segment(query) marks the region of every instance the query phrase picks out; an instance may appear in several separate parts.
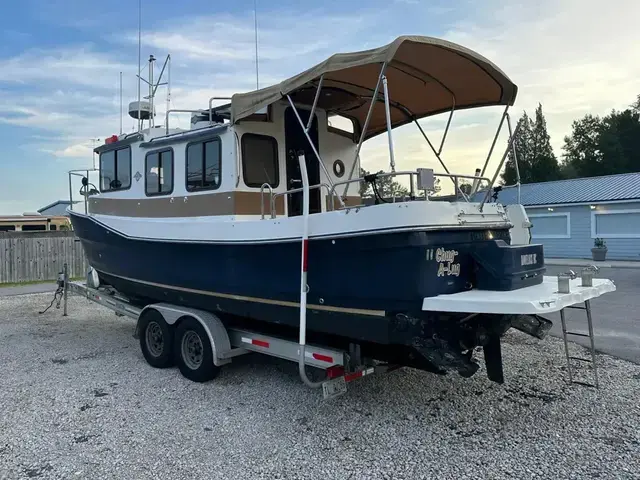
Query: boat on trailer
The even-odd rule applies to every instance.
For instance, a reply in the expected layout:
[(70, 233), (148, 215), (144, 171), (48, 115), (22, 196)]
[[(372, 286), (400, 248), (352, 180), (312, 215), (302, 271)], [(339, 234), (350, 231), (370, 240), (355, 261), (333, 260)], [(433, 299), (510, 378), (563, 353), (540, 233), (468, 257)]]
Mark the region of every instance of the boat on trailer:
[[(503, 383), (500, 338), (512, 327), (543, 339), (552, 323), (541, 316), (614, 289), (612, 282), (604, 280), (578, 294), (560, 295), (545, 273), (543, 246), (530, 243), (529, 223), (522, 205), (504, 206), (491, 200), (492, 189), (518, 132), (512, 132), (508, 112), (517, 95), (517, 87), (494, 63), (467, 48), (432, 37), (404, 36), (381, 48), (332, 56), (325, 61), (281, 83), (252, 92), (236, 94), (225, 103), (191, 111), (191, 129), (169, 128), (171, 110), (167, 110), (163, 127), (155, 125), (151, 77), (149, 102), (133, 102), (129, 113), (140, 121), (137, 133), (114, 135), (94, 150), (99, 156), (99, 187), (90, 184), (88, 172), (83, 181), (84, 211), (70, 208), (71, 221), (94, 273), (91, 285), (109, 288), (128, 299), (142, 319), (144, 312), (165, 312), (168, 304), (214, 315), (226, 329), (241, 329), (291, 341), (298, 340), (302, 373), (307, 342), (343, 351), (360, 365), (367, 359), (444, 374), (452, 370), (468, 378), (479, 369), (473, 350), (483, 347), (488, 378)], [(504, 105), (504, 110), (489, 152), (474, 174), (451, 173), (442, 158), (444, 144), (455, 110)], [(414, 122), (442, 168), (397, 169), (392, 130)], [(201, 346), (183, 330), (175, 343), (161, 340), (171, 332), (158, 316), (139, 322), (142, 349), (148, 360), (157, 355), (156, 367), (171, 363), (169, 351)], [(390, 172), (360, 176), (360, 152), (364, 141), (384, 134), (388, 135)], [(418, 120), (440, 114), (449, 115), (439, 148), (429, 139)], [(509, 128), (510, 140), (493, 175), (487, 177), (487, 167), (505, 120)], [(379, 189), (386, 176), (408, 184), (409, 195), (381, 195)], [(433, 195), (437, 179), (451, 185), (454, 193), (448, 201), (436, 201)], [(372, 202), (359, 196), (361, 184), (370, 184), (375, 195)]]

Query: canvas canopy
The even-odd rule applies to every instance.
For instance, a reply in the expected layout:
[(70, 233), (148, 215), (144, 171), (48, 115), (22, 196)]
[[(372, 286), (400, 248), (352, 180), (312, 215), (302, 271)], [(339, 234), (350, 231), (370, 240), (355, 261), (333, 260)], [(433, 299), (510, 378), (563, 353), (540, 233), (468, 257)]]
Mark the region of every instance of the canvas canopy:
[[(317, 106), (330, 112), (351, 118), (354, 122), (356, 133), (361, 131), (378, 81), (382, 65), (386, 64), (385, 74), (388, 80), (392, 128), (417, 119), (447, 111), (493, 105), (513, 105), (517, 94), (517, 87), (499, 68), (486, 58), (464, 47), (444, 40), (421, 36), (402, 36), (385, 46), (361, 52), (335, 54), (323, 62), (301, 73), (278, 84), (252, 92), (233, 95), (231, 105), (231, 120), (237, 123), (289, 94), (297, 105), (312, 106), (319, 79), (324, 75), (321, 93)], [(381, 86), (365, 138), (370, 138), (386, 130), (386, 120)]]

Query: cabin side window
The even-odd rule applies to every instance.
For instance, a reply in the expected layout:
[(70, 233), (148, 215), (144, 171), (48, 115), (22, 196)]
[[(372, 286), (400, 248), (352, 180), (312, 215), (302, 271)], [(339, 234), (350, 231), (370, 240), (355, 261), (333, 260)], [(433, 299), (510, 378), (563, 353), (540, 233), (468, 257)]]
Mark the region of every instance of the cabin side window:
[(195, 142), (187, 145), (186, 152), (186, 189), (191, 192), (195, 191), (216, 189), (220, 187), (221, 173), (221, 144), (220, 137), (202, 142)]
[(270, 136), (254, 134), (244, 134), (242, 137), (241, 147), (242, 151), (242, 166), (244, 183), (249, 187), (259, 188), (265, 183), (269, 184), (272, 188), (276, 188), (279, 184), (278, 148), (276, 139)]
[(105, 192), (119, 190), (124, 190), (130, 188), (131, 184), (131, 151), (129, 146), (121, 149), (107, 151), (100, 154), (100, 182), (101, 192)]
[(355, 125), (352, 119), (341, 115), (335, 114), (329, 114), (327, 117), (327, 128), (329, 132), (344, 136), (353, 140), (355, 132)]
[(145, 192), (147, 196), (158, 195), (166, 195), (172, 193), (173, 189), (173, 149), (164, 150), (148, 153), (145, 157)]

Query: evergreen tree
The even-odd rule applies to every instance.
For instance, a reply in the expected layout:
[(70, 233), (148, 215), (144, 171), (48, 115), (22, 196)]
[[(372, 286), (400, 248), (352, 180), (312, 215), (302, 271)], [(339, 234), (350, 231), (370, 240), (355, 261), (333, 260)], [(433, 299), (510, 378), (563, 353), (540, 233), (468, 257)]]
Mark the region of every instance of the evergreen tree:
[[(560, 178), (560, 168), (550, 143), (550, 137), (547, 130), (546, 120), (542, 111), (542, 105), (539, 104), (535, 112), (535, 120), (531, 120), (525, 111), (518, 122), (516, 135), (514, 142), (519, 170), (522, 183), (545, 182)], [(516, 184), (517, 179), (513, 149), (508, 152), (508, 156), (502, 176), (502, 182), (506, 185)]]
[(542, 111), (542, 105), (539, 104), (535, 113), (535, 122), (533, 126), (532, 136), (533, 142), (533, 153), (531, 165), (531, 175), (532, 179), (526, 183), (535, 182), (542, 182), (560, 179), (559, 170), (560, 172), (558, 161), (553, 151), (550, 141), (550, 137), (547, 130), (546, 120)]

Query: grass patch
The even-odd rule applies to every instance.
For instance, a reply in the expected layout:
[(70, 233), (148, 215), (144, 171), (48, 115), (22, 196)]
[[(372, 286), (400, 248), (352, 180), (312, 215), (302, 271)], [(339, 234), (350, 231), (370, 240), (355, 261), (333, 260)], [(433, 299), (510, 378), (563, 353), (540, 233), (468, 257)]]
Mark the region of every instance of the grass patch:
[[(6, 283), (0, 283), (0, 288), (7, 287), (16, 287), (32, 285), (41, 284), (53, 284), (57, 282), (57, 280), (35, 280), (31, 281), (18, 282)], [(72, 277), (69, 281), (74, 281), (83, 280), (85, 277)]]

